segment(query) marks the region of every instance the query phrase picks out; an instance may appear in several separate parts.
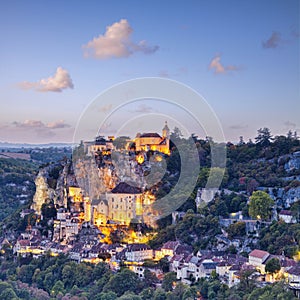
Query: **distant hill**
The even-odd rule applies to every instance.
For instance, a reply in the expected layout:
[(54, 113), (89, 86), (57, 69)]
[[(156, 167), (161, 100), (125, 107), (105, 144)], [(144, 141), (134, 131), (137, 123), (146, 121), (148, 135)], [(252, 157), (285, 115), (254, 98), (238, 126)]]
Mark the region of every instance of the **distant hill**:
[(75, 144), (71, 143), (54, 143), (38, 144), (20, 143), (1, 142), (0, 143), (0, 149), (15, 148), (48, 148), (52, 147), (57, 148), (71, 147)]

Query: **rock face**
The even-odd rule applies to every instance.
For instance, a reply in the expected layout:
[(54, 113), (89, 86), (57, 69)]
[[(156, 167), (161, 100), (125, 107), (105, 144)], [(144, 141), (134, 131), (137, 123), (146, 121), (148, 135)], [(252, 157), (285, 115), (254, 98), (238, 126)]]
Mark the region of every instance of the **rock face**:
[(84, 160), (78, 160), (73, 162), (74, 166), (74, 172), (78, 186), (82, 189), (83, 193), (88, 195), (92, 199), (99, 199), (101, 195), (115, 187), (117, 183), (118, 179), (116, 175), (112, 166), (106, 166), (99, 169), (92, 159), (86, 159)]
[(298, 151), (288, 156), (290, 157), (289, 162), (285, 163), (284, 167), (287, 172), (290, 172), (295, 170), (299, 170), (300, 168), (300, 151)]
[(263, 190), (268, 190), (268, 192), (272, 199), (273, 199), (276, 201), (277, 205), (282, 206), (287, 208), (291, 206), (291, 204), (292, 204), (297, 201), (300, 200), (300, 187), (290, 188), (289, 189), (283, 188), (278, 188), (276, 189), (276, 193), (274, 193), (274, 188), (268, 188), (264, 187), (266, 188), (260, 188)]
[(68, 161), (63, 164), (63, 168), (61, 172), (60, 171), (59, 176), (57, 180), (55, 192), (54, 203), (58, 205), (59, 206), (67, 207), (67, 188), (66, 190), (67, 185), (70, 180), (70, 177), (72, 177), (72, 172), (70, 175), (71, 161)]
[(35, 210), (37, 214), (41, 214), (41, 208), (44, 203), (47, 203), (54, 199), (55, 191), (48, 186), (47, 179), (47, 172), (45, 169), (41, 169), (43, 170), (40, 170), (35, 180), (36, 190), (31, 207), (31, 208)]

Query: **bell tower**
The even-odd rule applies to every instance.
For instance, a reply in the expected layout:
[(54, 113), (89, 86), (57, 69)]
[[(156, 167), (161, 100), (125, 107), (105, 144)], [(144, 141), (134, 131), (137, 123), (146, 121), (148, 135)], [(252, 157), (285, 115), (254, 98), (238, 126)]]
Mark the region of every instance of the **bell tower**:
[(165, 126), (164, 126), (162, 131), (162, 135), (164, 138), (169, 139), (170, 135), (170, 131), (168, 125), (167, 126), (167, 121), (165, 121)]

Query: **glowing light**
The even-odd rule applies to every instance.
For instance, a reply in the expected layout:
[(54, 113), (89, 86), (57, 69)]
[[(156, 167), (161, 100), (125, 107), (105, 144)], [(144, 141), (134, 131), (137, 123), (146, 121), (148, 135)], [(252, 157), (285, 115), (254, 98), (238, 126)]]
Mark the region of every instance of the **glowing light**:
[(137, 154), (136, 161), (140, 164), (142, 164), (144, 161), (144, 155), (143, 154), (139, 154), (138, 156)]

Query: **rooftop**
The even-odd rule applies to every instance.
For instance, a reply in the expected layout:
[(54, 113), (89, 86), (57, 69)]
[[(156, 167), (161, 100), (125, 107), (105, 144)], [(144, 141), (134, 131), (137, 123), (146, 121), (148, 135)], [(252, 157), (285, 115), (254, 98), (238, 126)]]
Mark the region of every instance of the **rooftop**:
[(162, 249), (176, 250), (175, 249), (181, 244), (177, 241), (169, 241), (165, 243), (162, 247)]
[(149, 137), (156, 138), (161, 138), (161, 136), (157, 133), (144, 133), (140, 135), (141, 138), (145, 138)]
[(292, 216), (292, 212), (288, 210), (281, 210), (279, 214), (282, 215)]
[(252, 251), (249, 255), (250, 258), (250, 256), (262, 259), (267, 256), (269, 256), (269, 253), (265, 251), (256, 249)]
[(111, 193), (128, 194), (141, 194), (142, 192), (141, 188), (133, 186), (130, 185), (124, 182), (120, 182), (115, 188), (111, 190)]

